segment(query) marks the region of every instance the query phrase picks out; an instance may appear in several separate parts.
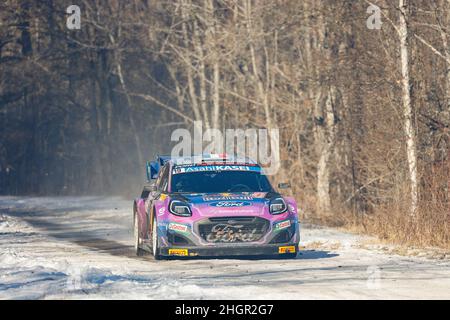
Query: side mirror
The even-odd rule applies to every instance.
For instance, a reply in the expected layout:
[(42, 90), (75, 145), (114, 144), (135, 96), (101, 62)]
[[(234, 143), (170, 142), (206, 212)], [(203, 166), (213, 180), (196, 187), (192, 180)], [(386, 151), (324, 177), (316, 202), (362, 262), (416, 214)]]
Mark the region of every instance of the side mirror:
[(279, 189), (287, 189), (291, 188), (291, 184), (289, 183), (279, 183), (278, 186)]
[(141, 198), (144, 199), (148, 198), (149, 194), (156, 191), (156, 184), (150, 184), (152, 185), (148, 185), (144, 186), (143, 190), (141, 194)]

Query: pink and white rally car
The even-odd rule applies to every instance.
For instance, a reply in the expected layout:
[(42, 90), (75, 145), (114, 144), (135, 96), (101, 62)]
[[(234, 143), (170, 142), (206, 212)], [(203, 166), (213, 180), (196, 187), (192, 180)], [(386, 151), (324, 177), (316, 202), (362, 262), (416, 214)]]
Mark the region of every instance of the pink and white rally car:
[[(135, 200), (133, 208), (135, 245), (136, 254), (140, 255), (145, 251), (153, 252), (155, 259), (173, 256), (195, 256), (274, 255), (291, 258), (296, 256), (300, 237), (297, 206), (293, 198), (283, 196), (274, 190), (259, 164), (249, 161), (236, 161), (225, 157), (203, 156), (181, 160), (168, 157), (157, 157), (156, 161), (147, 163), (147, 177), (155, 181), (150, 186), (145, 187), (140, 197)], [(289, 184), (280, 184), (279, 188), (288, 188)]]

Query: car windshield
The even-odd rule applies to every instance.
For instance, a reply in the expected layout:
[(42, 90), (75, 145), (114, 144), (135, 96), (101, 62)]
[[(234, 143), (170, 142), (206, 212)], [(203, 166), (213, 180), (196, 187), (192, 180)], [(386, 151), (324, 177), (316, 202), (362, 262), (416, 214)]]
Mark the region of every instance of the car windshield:
[(183, 193), (211, 193), (234, 192), (269, 192), (273, 190), (266, 176), (259, 172), (237, 171), (203, 171), (201, 172), (195, 172), (179, 174), (174, 174), (172, 177), (172, 192)]

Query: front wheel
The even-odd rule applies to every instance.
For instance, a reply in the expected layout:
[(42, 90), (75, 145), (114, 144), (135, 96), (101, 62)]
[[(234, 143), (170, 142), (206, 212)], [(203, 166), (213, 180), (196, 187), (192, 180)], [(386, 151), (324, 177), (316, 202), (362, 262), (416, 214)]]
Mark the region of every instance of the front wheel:
[(143, 255), (143, 251), (140, 246), (141, 244), (140, 231), (139, 224), (139, 220), (135, 212), (134, 217), (134, 228), (133, 226), (134, 232), (134, 247), (135, 253), (137, 256), (141, 256)]
[(161, 260), (161, 258), (159, 244), (157, 233), (157, 223), (156, 218), (153, 218), (152, 227), (151, 240), (152, 238), (152, 252), (155, 259), (156, 260)]

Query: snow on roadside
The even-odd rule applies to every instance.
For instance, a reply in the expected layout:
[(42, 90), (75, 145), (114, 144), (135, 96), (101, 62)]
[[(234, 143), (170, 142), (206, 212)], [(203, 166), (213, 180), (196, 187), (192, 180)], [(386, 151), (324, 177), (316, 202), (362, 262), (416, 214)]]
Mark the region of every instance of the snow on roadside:
[(18, 219), (15, 219), (6, 215), (1, 214), (0, 217), (0, 232), (9, 232), (10, 230), (17, 229), (18, 225), (20, 223)]
[[(154, 261), (151, 256), (135, 257), (132, 251), (130, 202), (115, 198), (88, 197), (40, 198), (28, 198), (0, 197), (0, 299), (233, 299), (338, 298), (397, 298), (450, 297), (450, 263), (432, 261), (416, 258), (407, 258), (361, 248), (360, 243), (366, 241), (366, 237), (344, 233), (333, 229), (311, 226), (302, 226), (302, 250), (297, 260), (261, 260), (213, 259)], [(375, 275), (375, 283), (367, 282)], [(424, 286), (434, 290), (422, 291)]]

